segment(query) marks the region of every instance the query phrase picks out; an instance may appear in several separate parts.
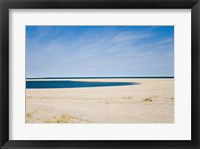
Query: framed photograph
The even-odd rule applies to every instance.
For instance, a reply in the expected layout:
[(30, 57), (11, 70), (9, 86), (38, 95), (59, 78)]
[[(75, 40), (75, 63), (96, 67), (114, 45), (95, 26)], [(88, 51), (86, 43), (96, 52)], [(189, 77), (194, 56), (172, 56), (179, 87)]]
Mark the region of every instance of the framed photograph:
[(1, 77), (0, 108), (0, 144), (2, 149), (17, 148), (126, 148), (177, 148), (200, 149), (199, 123), (200, 118), (199, 85), (199, 25), (200, 5), (198, 0), (140, 0), (108, 0), (104, 1), (80, 0), (75, 1), (67, 0), (1, 0), (0, 7), (1, 12), (0, 23), (1, 28), (0, 32), (1, 58), (0, 72)]

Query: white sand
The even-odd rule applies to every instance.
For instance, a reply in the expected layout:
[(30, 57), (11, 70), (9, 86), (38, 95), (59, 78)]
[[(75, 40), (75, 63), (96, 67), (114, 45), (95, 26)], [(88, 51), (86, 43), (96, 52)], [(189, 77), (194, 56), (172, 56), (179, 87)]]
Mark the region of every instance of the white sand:
[(26, 89), (26, 122), (29, 123), (174, 123), (174, 79), (95, 79), (81, 80), (85, 81), (101, 81), (114, 82), (136, 82), (141, 84), (139, 85), (120, 86), (108, 87), (78, 88), (54, 89)]

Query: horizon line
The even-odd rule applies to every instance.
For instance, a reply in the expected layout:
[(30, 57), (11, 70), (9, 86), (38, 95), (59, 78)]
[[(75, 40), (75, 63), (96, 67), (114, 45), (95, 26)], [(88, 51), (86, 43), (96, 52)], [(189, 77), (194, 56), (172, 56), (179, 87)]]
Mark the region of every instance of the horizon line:
[(174, 76), (146, 76), (138, 77), (140, 76), (133, 77), (129, 76), (127, 77), (28, 77), (25, 79), (70, 79), (83, 78), (83, 79), (86, 78), (174, 78)]

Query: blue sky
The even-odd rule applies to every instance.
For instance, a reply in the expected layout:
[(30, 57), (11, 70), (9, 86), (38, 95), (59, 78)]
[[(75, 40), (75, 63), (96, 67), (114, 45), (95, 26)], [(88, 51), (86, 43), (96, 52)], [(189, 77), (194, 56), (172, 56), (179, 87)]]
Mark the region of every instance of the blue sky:
[(26, 26), (26, 77), (91, 77), (125, 77), (165, 76), (174, 76), (174, 26)]

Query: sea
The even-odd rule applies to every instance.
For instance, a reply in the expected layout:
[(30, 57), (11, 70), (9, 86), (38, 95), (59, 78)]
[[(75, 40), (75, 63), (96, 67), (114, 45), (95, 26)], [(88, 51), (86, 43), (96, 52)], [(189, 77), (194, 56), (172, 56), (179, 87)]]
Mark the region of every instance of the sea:
[[(139, 85), (139, 83), (135, 82), (118, 82), (116, 81), (116, 82), (96, 81), (76, 81), (76, 79), (114, 79), (120, 79), (137, 78), (174, 78), (172, 77), (51, 77), (47, 78), (27, 78), (26, 81), (26, 88), (29, 89), (42, 89), (61, 88), (77, 88), (96, 87), (103, 87), (120, 86), (135, 85)], [(69, 80), (72, 79), (74, 80)]]

